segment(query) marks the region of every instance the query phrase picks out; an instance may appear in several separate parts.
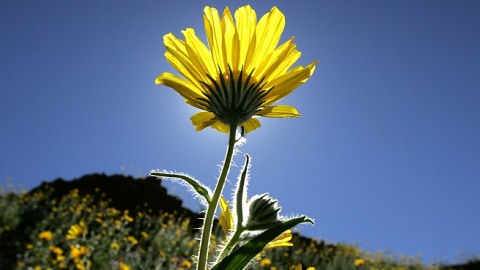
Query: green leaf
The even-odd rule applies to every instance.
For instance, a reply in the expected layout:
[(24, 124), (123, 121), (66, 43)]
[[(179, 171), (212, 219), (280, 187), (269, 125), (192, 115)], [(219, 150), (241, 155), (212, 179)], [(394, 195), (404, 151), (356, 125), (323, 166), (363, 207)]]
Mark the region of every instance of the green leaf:
[(293, 218), (283, 222), (257, 236), (244, 245), (233, 252), (226, 257), (220, 262), (211, 269), (214, 270), (241, 270), (259, 253), (263, 250), (266, 245), (280, 235), (285, 231), (301, 223), (309, 222), (314, 224), (313, 220), (310, 219), (305, 216), (302, 216), (297, 218)]
[[(209, 189), (200, 182), (197, 180), (193, 179), (186, 175), (164, 172), (151, 172), (150, 175), (159, 177), (163, 177), (175, 179), (179, 179), (182, 180), (190, 185), (191, 189), (190, 190), (197, 195), (195, 196), (198, 197), (205, 199), (207, 204), (210, 202), (211, 198), (210, 199), (210, 194), (213, 193)], [(178, 180), (176, 181), (179, 182)]]

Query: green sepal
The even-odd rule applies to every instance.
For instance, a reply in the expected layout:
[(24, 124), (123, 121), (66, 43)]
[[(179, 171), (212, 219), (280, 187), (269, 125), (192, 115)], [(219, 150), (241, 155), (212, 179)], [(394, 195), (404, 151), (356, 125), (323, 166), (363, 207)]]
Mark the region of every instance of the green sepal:
[(164, 172), (150, 172), (150, 176), (163, 177), (177, 179), (183, 180), (185, 182), (189, 184), (192, 189), (190, 190), (193, 192), (201, 199), (204, 198), (207, 204), (211, 201), (210, 195), (212, 192), (205, 186), (200, 182), (197, 180), (193, 179), (186, 175)]
[(259, 235), (255, 237), (247, 243), (236, 250), (227, 256), (220, 262), (213, 267), (212, 270), (241, 270), (259, 253), (263, 250), (266, 245), (287, 230), (299, 224), (309, 222), (314, 224), (313, 220), (304, 216), (302, 216), (297, 218), (293, 218), (283, 222), (267, 230)]

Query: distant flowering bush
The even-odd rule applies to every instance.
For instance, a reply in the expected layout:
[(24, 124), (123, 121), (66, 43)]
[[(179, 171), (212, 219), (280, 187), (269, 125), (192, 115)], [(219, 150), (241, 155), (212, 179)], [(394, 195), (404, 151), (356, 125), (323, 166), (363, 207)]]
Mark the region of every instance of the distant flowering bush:
[[(41, 213), (46, 214), (36, 221), (35, 227), (27, 228), (28, 239), (24, 242), (19, 242), (17, 248), (19, 252), (13, 265), (4, 264), (0, 255), (0, 269), (30, 270), (35, 269), (78, 269), (107, 270), (159, 269), (180, 270), (193, 269), (194, 265), (190, 257), (198, 252), (197, 242), (198, 235), (193, 233), (188, 219), (183, 219), (176, 213), (161, 213), (157, 215), (147, 212), (139, 212), (135, 215), (109, 207), (109, 203), (99, 190), (92, 194), (80, 197), (78, 190), (73, 190), (58, 201), (49, 199), (48, 191), (39, 191), (33, 194), (0, 193), (0, 239), (16, 231), (19, 222), (4, 218), (13, 214), (21, 218), (27, 213)], [(380, 252), (370, 253), (360, 251), (356, 246), (341, 244), (329, 245), (324, 241), (302, 238), (293, 233), (287, 242), (292, 245), (284, 245), (274, 248), (263, 249), (254, 260), (259, 263), (252, 266), (253, 270), (267, 269), (272, 270), (308, 269), (351, 270), (381, 269), (392, 270), (431, 270), (439, 268), (423, 266), (418, 258), (392, 255), (385, 255)], [(211, 237), (210, 258), (214, 258), (215, 252), (225, 241), (223, 232), (218, 226)], [(75, 239), (66, 239), (70, 231), (79, 232), (79, 226), (82, 231)], [(93, 204), (94, 198), (101, 198), (98, 203)], [(18, 205), (12, 213), (10, 205)], [(132, 244), (133, 237), (138, 243)], [(126, 216), (134, 220), (128, 222)]]

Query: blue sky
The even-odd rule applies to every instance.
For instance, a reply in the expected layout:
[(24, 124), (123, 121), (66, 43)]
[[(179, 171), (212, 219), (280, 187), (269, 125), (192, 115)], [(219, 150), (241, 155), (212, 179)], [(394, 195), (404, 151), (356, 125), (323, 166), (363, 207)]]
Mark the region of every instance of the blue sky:
[[(211, 129), (196, 133), (189, 119), (197, 110), (183, 102), (182, 98), (171, 89), (153, 82), (162, 71), (176, 73), (164, 58), (163, 35), (171, 32), (181, 38), (180, 31), (192, 27), (205, 43), (202, 13), (206, 4), (222, 11), (227, 4), (232, 11), (249, 3), (260, 17), (276, 5), (286, 16), (286, 24), (281, 43), (293, 36), (302, 56), (297, 64), (306, 65), (316, 60), (320, 61), (312, 78), (279, 103), (296, 107), (303, 116), (298, 119), (260, 119), (263, 127), (247, 135), (248, 142), (239, 150), (252, 156), (250, 196), (267, 192), (283, 206), (282, 214), (306, 214), (316, 220), (316, 225), (300, 228), (303, 235), (350, 243), (360, 239), (360, 246), (369, 250), (383, 250), (388, 247), (392, 252), (410, 255), (421, 253), (425, 262), (434, 262), (441, 258), (453, 261), (457, 252), (480, 254), (480, 204), (478, 192), (480, 185), (480, 1), (264, 1), (260, 3), (230, 1), (1, 1), (0, 6), (0, 155), (0, 177), (12, 179), (28, 189), (56, 178), (73, 179), (89, 173), (121, 174), (123, 165), (127, 174), (140, 175), (138, 168), (145, 174), (152, 169), (164, 169), (189, 173), (213, 189), (226, 146), (227, 136)], [(181, 186), (174, 193), (182, 195), (188, 207), (195, 209), (196, 204)], [(232, 188), (238, 174), (238, 168), (233, 168), (227, 190)], [(239, 155), (234, 159), (240, 168), (243, 157)]]

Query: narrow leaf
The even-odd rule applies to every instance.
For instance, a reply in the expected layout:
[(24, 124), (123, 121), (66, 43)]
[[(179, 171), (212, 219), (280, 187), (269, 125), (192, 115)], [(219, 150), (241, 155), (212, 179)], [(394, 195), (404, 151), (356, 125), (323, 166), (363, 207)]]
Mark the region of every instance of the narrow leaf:
[[(210, 194), (212, 193), (207, 187), (202, 184), (197, 180), (193, 179), (186, 175), (164, 172), (158, 172), (152, 171), (149, 175), (160, 177), (164, 177), (174, 179), (178, 179), (183, 180), (184, 183), (188, 183), (191, 191), (198, 197), (200, 198), (200, 200), (204, 199), (207, 205), (210, 201)], [(178, 180), (175, 182), (179, 182)]]

